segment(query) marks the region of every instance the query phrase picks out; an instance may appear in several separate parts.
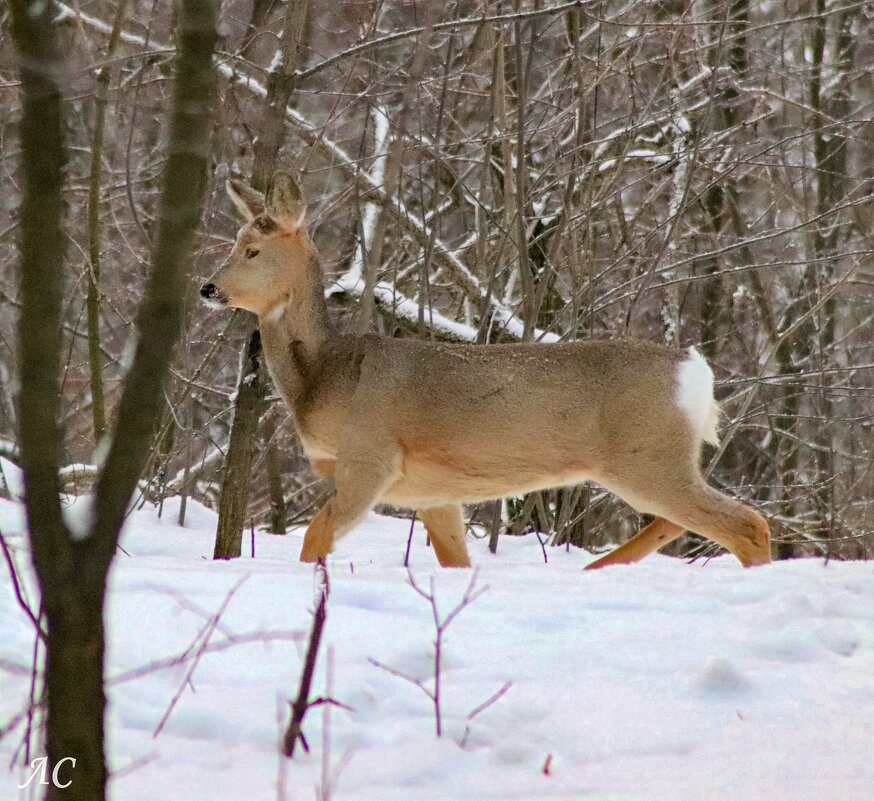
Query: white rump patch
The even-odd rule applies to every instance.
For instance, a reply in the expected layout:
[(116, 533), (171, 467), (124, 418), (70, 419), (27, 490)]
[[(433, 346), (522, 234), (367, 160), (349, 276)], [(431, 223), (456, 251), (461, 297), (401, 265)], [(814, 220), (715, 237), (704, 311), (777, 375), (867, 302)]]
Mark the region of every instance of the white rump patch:
[(694, 347), (690, 347), (688, 357), (678, 365), (677, 386), (675, 401), (680, 409), (685, 412), (693, 428), (703, 440), (714, 445), (719, 444), (716, 429), (719, 416), (719, 409), (713, 396), (713, 388), (714, 380), (712, 370), (706, 361)]

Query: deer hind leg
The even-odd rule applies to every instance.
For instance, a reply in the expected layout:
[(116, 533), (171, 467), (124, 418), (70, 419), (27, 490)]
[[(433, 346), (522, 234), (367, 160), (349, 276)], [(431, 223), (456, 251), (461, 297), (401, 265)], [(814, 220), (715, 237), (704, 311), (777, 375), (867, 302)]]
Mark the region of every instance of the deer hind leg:
[(384, 490), (400, 476), (401, 451), (388, 445), (379, 448), (365, 436), (360, 436), (360, 446), (356, 441), (342, 446), (335, 467), (335, 494), (313, 518), (305, 534), (300, 556), (301, 562), (314, 562), (328, 554), (336, 541), (360, 523), (377, 502)]
[(745, 567), (769, 563), (771, 558), (769, 525), (760, 514), (750, 507), (715, 490), (699, 480), (690, 491), (680, 498), (671, 499), (671, 507), (665, 511), (665, 516), (672, 521), (709, 539), (724, 547), (736, 556)]
[(587, 570), (596, 569), (615, 564), (629, 564), (639, 561), (651, 553), (681, 536), (686, 529), (662, 517), (657, 517), (652, 522), (643, 528), (635, 535), (623, 544), (586, 566)]
[(448, 505), (418, 510), (419, 516), (427, 530), (436, 556), (439, 563), (442, 567), (469, 567), (470, 563), (465, 536), (465, 529), (462, 506), (457, 505)]
[[(626, 544), (631, 554), (640, 558), (678, 536), (684, 530), (690, 530), (726, 548), (746, 566), (770, 563), (770, 530), (764, 518), (750, 507), (715, 490), (706, 483), (692, 466), (683, 467), (675, 455), (666, 455), (663, 460), (636, 464), (633, 478), (629, 481), (630, 469), (624, 471), (605, 478), (601, 483), (640, 511), (650, 513), (672, 525), (672, 529), (657, 519)], [(620, 561), (622, 546), (617, 551), (606, 555), (603, 565)], [(601, 567), (600, 560), (592, 566)]]

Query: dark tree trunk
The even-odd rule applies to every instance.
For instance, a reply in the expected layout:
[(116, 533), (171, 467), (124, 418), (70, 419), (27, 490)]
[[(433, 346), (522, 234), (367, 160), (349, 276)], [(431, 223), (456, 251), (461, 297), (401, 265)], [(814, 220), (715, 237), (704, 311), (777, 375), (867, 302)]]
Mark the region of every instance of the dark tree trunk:
[[(103, 660), (105, 649), (103, 613), (103, 587), (90, 591), (74, 580), (61, 587), (45, 593), (45, 597), (53, 596), (53, 604), (44, 606), (48, 625), (45, 674), (47, 703), (46, 752), (49, 766), (59, 765), (59, 784), (73, 781), (68, 789), (49, 785), (46, 799), (102, 799), (105, 795), (107, 772), (104, 750), (104, 715), (106, 703), (103, 686)], [(76, 763), (58, 764), (72, 755)]]
[(276, 413), (268, 414), (266, 435), (265, 456), (265, 463), (268, 480), (270, 503), (270, 514), (269, 529), (271, 533), (282, 535), (286, 534), (287, 520), (285, 498), (282, 478), (283, 472), (283, 462), (279, 447), (276, 440), (276, 434), (279, 426)]
[[(235, 558), (241, 555), (242, 530), (246, 519), (250, 470), (255, 450), (256, 434), (266, 392), (266, 371), (257, 364), (258, 356), (253, 354), (257, 337), (257, 351), (260, 352), (260, 338), (257, 330), (252, 333), (241, 354), (242, 367), (236, 391), (231, 436), (228, 444), (219, 507), (219, 521), (213, 558)], [(255, 190), (266, 191), (285, 135), (285, 112), (294, 89), (295, 79), (294, 73), (308, 14), (308, 0), (289, 0), (283, 24), (280, 65), (270, 73), (264, 107), (259, 122), (254, 150), (255, 155), (251, 185)]]
[(246, 519), (248, 492), (258, 422), (264, 403), (266, 384), (262, 366), (260, 333), (256, 329), (250, 337), (247, 349), (242, 356), (234, 412), (219, 506), (219, 517), (214, 552), (214, 559), (229, 559), (241, 556), (242, 534)]
[(55, 5), (37, 0), (12, 0), (13, 35), (19, 55), (24, 108), (20, 128), (23, 196), (20, 231), (20, 280), (19, 359), (21, 376), (19, 434), (31, 550), (47, 624), (45, 681), (47, 702), (45, 735), (48, 777), (58, 765), (60, 787), (48, 784), (48, 801), (103, 801), (106, 791), (103, 672), (105, 647), (103, 609), (107, 575), (130, 498), (146, 460), (150, 439), (163, 402), (162, 384), (180, 327), (187, 264), (204, 194), (211, 100), (215, 89), (212, 63), (217, 5), (211, 0), (182, 0), (179, 17), (180, 40), (174, 108), (159, 225), (149, 284), (138, 322), (139, 343), (124, 388), (109, 452), (97, 486), (92, 525), (74, 537), (63, 521), (59, 497), (60, 434), (58, 421), (64, 250), (61, 223), (64, 160), (62, 82), (65, 70), (55, 36)]

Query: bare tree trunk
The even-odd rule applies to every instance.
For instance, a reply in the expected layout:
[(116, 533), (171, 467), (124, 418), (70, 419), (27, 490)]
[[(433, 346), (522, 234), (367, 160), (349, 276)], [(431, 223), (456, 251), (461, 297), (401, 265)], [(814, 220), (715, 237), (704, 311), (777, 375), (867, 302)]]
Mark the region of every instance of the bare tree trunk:
[(267, 475), (271, 510), (270, 514), (269, 529), (271, 533), (283, 535), (286, 533), (287, 522), (286, 507), (282, 477), (282, 459), (276, 439), (277, 431), (279, 427), (276, 412), (267, 414), (265, 437), (266, 441), (265, 450), (265, 463)]
[[(57, 422), (59, 410), (60, 325), (63, 291), (64, 240), (61, 226), (63, 171), (66, 155), (63, 132), (62, 87), (64, 68), (52, 21), (55, 11), (54, 5), (18, 0), (12, 3), (13, 34), (19, 55), (23, 98), (23, 115), (20, 127), (23, 188), (20, 241), (20, 286), (22, 305), (19, 326), (19, 351), (21, 370), (18, 422), (32, 555), (41, 591), (47, 623), (46, 689), (47, 693), (46, 752), (50, 769), (66, 756), (77, 760), (74, 780), (64, 797), (84, 800), (104, 797), (106, 772), (103, 750), (104, 731), (102, 673), (103, 643), (102, 616), (76, 584), (72, 540), (61, 513), (57, 470), (61, 454), (61, 436)], [(50, 785), (47, 797), (52, 798), (58, 792)], [(88, 593), (101, 592), (96, 586)]]
[[(530, 340), (535, 329), (536, 319), (535, 287), (529, 260), (529, 248), (526, 218), (528, 177), (527, 172), (527, 157), (525, 141), (526, 87), (528, 76), (528, 70), (524, 62), (531, 63), (527, 59), (523, 59), (523, 49), (521, 27), (521, 22), (518, 18), (514, 21), (513, 35), (516, 102), (515, 197), (514, 202), (517, 252), (520, 286), (522, 297), (523, 341)], [(517, 14), (521, 9), (520, 0), (516, 0), (515, 7)], [(506, 163), (505, 171), (512, 172), (512, 163)]]
[[(107, 93), (111, 75), (110, 66), (104, 65), (98, 72), (95, 99), (94, 127), (91, 146), (91, 160), (88, 203), (88, 231), (90, 268), (87, 289), (87, 322), (93, 433), (94, 446), (97, 446), (106, 429), (104, 393), (102, 374), (102, 358), (100, 335), (100, 297), (99, 288), (100, 266), (100, 219), (99, 214), (103, 145), (105, 128)], [(114, 54), (119, 38), (127, 0), (119, 0), (111, 35), (106, 48), (106, 60), (110, 59)]]
[[(832, 49), (834, 75), (830, 82), (833, 86), (830, 96), (823, 96), (822, 72), (826, 33), (825, 0), (816, 0), (817, 18), (814, 23), (813, 51), (814, 63), (810, 85), (811, 105), (817, 112), (814, 118), (813, 150), (817, 176), (816, 213), (818, 222), (813, 235), (813, 249), (816, 261), (811, 270), (816, 276), (810, 288), (818, 297), (834, 280), (834, 262), (839, 253), (841, 237), (846, 228), (834, 209), (848, 194), (847, 156), (847, 140), (842, 130), (836, 130), (830, 120), (844, 121), (850, 114), (849, 81), (848, 76), (852, 68), (857, 39), (852, 29), (856, 16), (855, 9), (843, 8), (835, 17), (835, 37)], [(830, 477), (834, 474), (834, 439), (831, 425), (817, 425), (812, 439), (821, 447), (816, 449), (816, 498), (823, 535), (835, 537), (836, 527)], [(838, 309), (837, 299), (833, 296), (826, 300), (818, 316), (816, 350), (809, 369), (824, 368), (829, 362), (835, 339)], [(830, 422), (834, 416), (831, 393), (825, 388), (814, 397), (817, 418)]]
[[(842, 229), (833, 209), (847, 193), (846, 156), (846, 138), (830, 121), (845, 118), (850, 110), (845, 78), (852, 65), (856, 40), (851, 31), (853, 11), (846, 8), (836, 15), (828, 16), (824, 0), (814, 0), (810, 48), (811, 66), (808, 87), (810, 106), (813, 110), (813, 156), (816, 174), (815, 214), (817, 222), (813, 233), (809, 261), (794, 300), (785, 314), (783, 330), (789, 329), (810, 310), (816, 309), (819, 299), (834, 277), (833, 262)], [(833, 346), (837, 308), (836, 297), (829, 297), (817, 312), (809, 316), (792, 336), (780, 344), (777, 354), (779, 372), (784, 375), (798, 374), (822, 366)], [(786, 453), (780, 463), (784, 500), (784, 514), (791, 518), (796, 512), (791, 490), (803, 480), (803, 464), (796, 436), (802, 414), (802, 395), (793, 381), (783, 385), (779, 412), (775, 419)], [(813, 493), (816, 502), (814, 526), (822, 535), (833, 530), (830, 494), (827, 486), (832, 475), (831, 460), (833, 447), (831, 427), (821, 423), (832, 419), (831, 402), (826, 391), (814, 399), (820, 402), (814, 430), (800, 434), (818, 445), (813, 452), (815, 471)], [(823, 86), (828, 18), (835, 19), (836, 35), (832, 50), (835, 78), (833, 99), (824, 95)], [(791, 543), (780, 543), (778, 553), (783, 558), (793, 557), (795, 549)], [(782, 443), (775, 437), (770, 448), (776, 453)]]
[[(716, 21), (725, 8), (725, 22), (715, 24), (708, 55), (710, 66), (715, 73), (723, 67), (723, 60), (727, 61), (735, 79), (719, 90), (714, 86), (714, 92), (718, 92), (711, 114), (713, 132), (717, 134), (732, 129), (737, 123), (737, 105), (739, 98), (734, 81), (743, 81), (747, 65), (745, 32), (749, 18), (748, 0), (733, 0), (726, 6), (719, 0), (713, 0), (709, 7), (711, 17)], [(721, 321), (720, 315), (725, 306), (722, 283), (718, 275), (720, 264), (719, 256), (711, 256), (704, 260), (704, 272), (711, 277), (704, 282), (701, 313), (701, 348), (706, 358), (716, 360)], [(732, 180), (730, 174), (710, 184), (702, 199), (717, 249), (728, 217), (727, 210), (729, 188)]]
[[(241, 555), (242, 530), (246, 517), (250, 470), (255, 448), (255, 437), (266, 391), (266, 374), (260, 363), (260, 337), (257, 329), (250, 336), (241, 354), (242, 367), (236, 391), (231, 436), (226, 457), (219, 507), (219, 521), (213, 558), (235, 558)], [(294, 89), (295, 79), (294, 71), (307, 22), (308, 0), (289, 0), (285, 16), (279, 62), (270, 72), (265, 103), (258, 127), (251, 187), (265, 192), (285, 135), (285, 111)]]
[[(162, 384), (181, 324), (184, 274), (204, 192), (209, 125), (208, 111), (214, 88), (212, 61), (217, 6), (210, 0), (183, 0), (179, 13), (180, 49), (170, 143), (152, 273), (138, 324), (139, 341), (119, 408), (113, 440), (97, 486), (93, 522), (87, 531), (70, 532), (62, 517), (59, 496), (60, 431), (58, 425), (61, 312), (63, 295), (62, 172), (65, 156), (62, 94), (63, 64), (55, 36), (55, 5), (37, 0), (13, 0), (13, 35), (19, 55), (24, 109), (20, 129), (24, 194), (22, 207), (19, 345), (21, 377), (19, 429), (31, 550), (47, 622), (46, 683), (46, 751), (49, 772), (61, 764), (60, 778), (68, 787), (48, 786), (48, 800), (101, 801), (106, 793), (103, 668), (105, 645), (103, 612), (106, 578), (128, 503), (146, 459), (152, 433), (162, 402)], [(61, 760), (75, 760), (69, 772), (64, 772)]]
[(267, 82), (267, 95), (259, 123), (254, 148), (254, 160), (251, 186), (260, 191), (265, 191), (275, 167), (278, 155), (284, 140), (286, 127), (285, 112), (295, 87), (296, 78), (295, 72), (300, 52), (300, 47), (307, 24), (309, 0), (289, 0), (283, 23), (278, 63), (272, 65)]
[(256, 329), (250, 337), (248, 348), (241, 358), (237, 394), (219, 505), (219, 517), (214, 552), (214, 559), (229, 559), (241, 556), (242, 536), (246, 518), (248, 491), (256, 431), (264, 401), (266, 385), (262, 363), (260, 333)]
[(254, 0), (253, 3), (247, 32), (239, 50), (246, 56), (256, 40), (259, 33), (266, 23), (273, 9), (276, 4), (276, 0)]

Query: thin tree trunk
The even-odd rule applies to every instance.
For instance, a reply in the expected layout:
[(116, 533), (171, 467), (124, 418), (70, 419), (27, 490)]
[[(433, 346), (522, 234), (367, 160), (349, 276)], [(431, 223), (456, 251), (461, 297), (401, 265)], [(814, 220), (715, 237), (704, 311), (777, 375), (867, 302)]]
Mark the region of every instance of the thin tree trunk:
[[(530, 340), (534, 331), (537, 317), (534, 280), (529, 261), (526, 215), (527, 203), (527, 156), (525, 142), (526, 87), (528, 76), (528, 72), (524, 65), (521, 22), (518, 18), (514, 22), (513, 34), (516, 101), (515, 196), (514, 204), (515, 216), (516, 241), (521, 294), (522, 294), (523, 341)], [(521, 9), (520, 0), (516, 0), (515, 8), (518, 13)], [(512, 171), (512, 164), (505, 164), (505, 171)]]
[[(14, 0), (12, 32), (18, 52), (23, 98), (23, 112), (20, 131), (23, 194), (20, 231), (20, 288), (22, 305), (18, 331), (21, 374), (18, 423), (31, 551), (43, 601), (48, 633), (46, 669), (47, 709), (45, 744), (49, 771), (64, 757), (76, 758), (76, 776), (65, 797), (78, 800), (103, 798), (106, 779), (103, 745), (102, 635), (96, 636), (82, 624), (82, 597), (73, 586), (72, 541), (61, 512), (57, 471), (61, 454), (58, 379), (60, 361), (64, 247), (62, 228), (63, 167), (66, 159), (61, 86), (64, 68), (52, 20), (56, 9), (50, 4), (40, 5), (34, 0)], [(76, 682), (70, 683), (70, 667), (77, 667)], [(96, 655), (82, 647), (90, 640)], [(96, 626), (103, 626), (99, 612)], [(57, 792), (50, 786), (49, 799)]]
[(269, 529), (271, 533), (283, 535), (286, 533), (287, 519), (282, 474), (282, 461), (280, 451), (276, 439), (276, 434), (279, 427), (275, 412), (267, 415), (267, 424), (265, 434), (265, 463), (268, 480), (268, 485), (270, 501), (270, 514)]
[[(88, 208), (89, 271), (86, 303), (92, 416), (94, 444), (96, 448), (106, 429), (104, 393), (102, 375), (102, 357), (100, 335), (100, 297), (99, 288), (100, 266), (100, 220), (99, 213), (102, 160), (108, 87), (111, 75), (110, 67), (106, 64), (98, 71), (95, 101), (95, 115), (91, 151)], [(113, 56), (119, 39), (127, 0), (119, 0), (112, 31), (105, 53), (107, 61)]]
[[(813, 246), (816, 264), (812, 270), (816, 275), (810, 286), (818, 295), (834, 281), (834, 264), (845, 227), (831, 210), (846, 197), (848, 190), (847, 161), (847, 139), (840, 130), (834, 130), (828, 119), (845, 120), (850, 112), (849, 86), (851, 82), (847, 77), (852, 67), (857, 39), (852, 30), (857, 12), (846, 8), (834, 17), (836, 30), (832, 56), (835, 74), (829, 82), (834, 87), (830, 96), (823, 97), (822, 72), (826, 32), (825, 2), (817, 0), (817, 18), (814, 23), (813, 51), (814, 61), (810, 84), (811, 106), (815, 109), (813, 145), (817, 179), (816, 212), (818, 222), (813, 235)], [(835, 522), (830, 478), (833, 474), (834, 441), (832, 428), (827, 425), (817, 425), (812, 438), (821, 446), (815, 450), (816, 468), (816, 497), (823, 535), (835, 537)], [(826, 299), (818, 318), (816, 352), (812, 354), (810, 369), (827, 365), (834, 345), (838, 310), (837, 297)], [(817, 419), (829, 421), (834, 417), (832, 397), (827, 387), (814, 397)]]
[(59, 783), (73, 782), (66, 790), (50, 784), (46, 797), (48, 801), (55, 799), (90, 801), (105, 798), (107, 775), (105, 752), (105, 712), (106, 702), (103, 685), (105, 638), (103, 615), (104, 585), (84, 588), (79, 581), (72, 580), (43, 588), (44, 608), (48, 625), (46, 648), (45, 683), (47, 702), (46, 733), (46, 753), (49, 768), (70, 757), (77, 761), (59, 766)]
[(264, 402), (266, 387), (262, 364), (260, 333), (256, 329), (250, 337), (247, 351), (242, 355), (236, 400), (219, 505), (219, 517), (214, 550), (214, 559), (229, 559), (241, 556), (242, 536), (246, 519), (248, 492), (257, 426)]
[[(241, 555), (242, 530), (245, 523), (249, 484), (249, 474), (255, 449), (256, 433), (266, 391), (266, 372), (260, 364), (260, 335), (256, 329), (250, 336), (241, 353), (242, 366), (236, 392), (231, 435), (227, 452), (219, 506), (219, 521), (213, 558), (235, 558)], [(279, 62), (270, 72), (265, 103), (257, 131), (251, 187), (264, 192), (276, 165), (276, 161), (285, 135), (285, 111), (295, 87), (295, 69), (308, 16), (308, 0), (289, 0), (285, 16)]]
[[(715, 23), (708, 55), (710, 67), (715, 73), (723, 68), (722, 60), (726, 60), (734, 78), (718, 91), (715, 85), (713, 92), (718, 92), (711, 114), (713, 134), (733, 129), (737, 123), (737, 105), (739, 97), (735, 84), (744, 80), (747, 67), (746, 40), (745, 34), (749, 18), (748, 0), (732, 0), (727, 7), (719, 0), (712, 0), (709, 8), (711, 19), (718, 20), (724, 8), (726, 16), (724, 23)], [(709, 278), (704, 281), (701, 305), (701, 350), (709, 361), (717, 361), (723, 310), (727, 305), (719, 272), (721, 265), (718, 255), (704, 259), (703, 270)], [(703, 207), (707, 214), (714, 241), (714, 251), (722, 245), (721, 238), (729, 217), (728, 203), (735, 186), (730, 173), (711, 184), (702, 198)]]
[[(797, 299), (790, 304), (783, 321), (783, 330), (790, 329), (817, 301), (823, 290), (833, 279), (832, 259), (836, 249), (841, 228), (830, 211), (846, 193), (846, 140), (839, 130), (828, 130), (828, 118), (839, 119), (848, 113), (848, 101), (840, 79), (835, 81), (834, 109), (823, 95), (823, 71), (826, 46), (828, 17), (824, 0), (814, 0), (810, 49), (811, 67), (808, 89), (813, 117), (813, 154), (817, 177), (815, 214), (818, 221), (812, 237), (811, 258), (799, 287)], [(776, 355), (780, 374), (790, 375), (815, 368), (817, 358), (821, 361), (832, 347), (835, 329), (836, 300), (833, 296), (824, 303), (822, 309), (803, 323), (792, 337), (781, 343)], [(784, 501), (783, 514), (790, 518), (797, 513), (792, 495), (802, 476), (799, 447), (794, 440), (802, 411), (802, 396), (794, 382), (786, 382), (774, 422), (783, 436), (773, 438), (771, 448), (775, 456), (781, 444), (788, 449), (780, 464)], [(808, 437), (822, 447), (813, 450), (816, 462), (815, 497), (817, 502), (815, 527), (824, 533), (832, 527), (831, 517), (824, 514), (830, 503), (829, 492), (821, 485), (831, 473), (830, 464), (832, 443), (830, 426), (818, 424)], [(852, 65), (855, 41), (851, 33), (852, 12), (845, 9), (836, 18), (835, 67), (844, 77)], [(821, 397), (822, 409), (817, 410), (817, 420), (828, 420), (832, 417), (828, 397)], [(779, 543), (777, 552), (781, 558), (791, 558), (796, 550), (791, 543)]]

